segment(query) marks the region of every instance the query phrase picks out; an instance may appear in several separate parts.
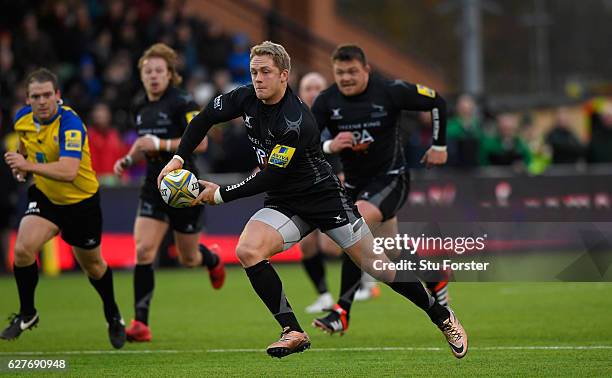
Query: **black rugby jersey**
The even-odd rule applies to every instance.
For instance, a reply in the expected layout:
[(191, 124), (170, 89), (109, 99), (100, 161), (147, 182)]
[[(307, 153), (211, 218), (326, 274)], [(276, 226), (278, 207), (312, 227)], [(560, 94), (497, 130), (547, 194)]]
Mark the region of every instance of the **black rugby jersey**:
[(340, 186), (329, 164), (324, 158), (320, 146), (320, 133), (314, 118), (308, 108), (288, 87), (284, 96), (277, 104), (266, 105), (256, 97), (253, 85), (246, 85), (213, 99), (204, 110), (193, 119), (181, 141), (177, 154), (183, 158), (191, 153), (213, 125), (239, 117), (243, 118), (245, 127), (261, 171), (236, 184), (222, 187), (220, 193), (224, 202), (264, 192), (270, 197), (300, 197), (332, 190), (339, 190)]
[(415, 85), (401, 80), (387, 80), (371, 74), (366, 90), (361, 94), (348, 97), (341, 94), (336, 83), (320, 93), (313, 104), (312, 111), (321, 130), (328, 129), (332, 138), (342, 131), (353, 132), (354, 145), (361, 145), (362, 149), (358, 151), (348, 148), (339, 153), (347, 179), (369, 177), (384, 174), (402, 173), (405, 169), (405, 158), (403, 150), (403, 141), (398, 123), (402, 110), (421, 111), (431, 111), (433, 126), (433, 144), (441, 146), (446, 145), (446, 104), (443, 98), (433, 90), (419, 84)]
[[(145, 94), (136, 100), (133, 110), (133, 121), (140, 137), (148, 134), (154, 135), (162, 139), (174, 139), (182, 136), (188, 124), (199, 111), (199, 107), (189, 94), (175, 87), (170, 86), (158, 101), (149, 102)], [(147, 152), (147, 164), (146, 181), (155, 183), (160, 172), (171, 159), (175, 152), (171, 151)], [(193, 154), (188, 154), (185, 158), (184, 169), (191, 171), (197, 176), (195, 169)], [(164, 141), (160, 147), (164, 149)]]

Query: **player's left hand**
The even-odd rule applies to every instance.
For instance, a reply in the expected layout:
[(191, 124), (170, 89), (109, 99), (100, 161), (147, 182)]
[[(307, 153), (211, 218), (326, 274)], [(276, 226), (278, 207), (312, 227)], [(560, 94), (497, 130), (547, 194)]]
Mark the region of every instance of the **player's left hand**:
[(13, 170), (17, 170), (23, 172), (28, 172), (32, 163), (25, 159), (25, 158), (22, 154), (15, 152), (6, 152), (4, 156), (5, 161), (8, 166)]
[(153, 135), (147, 135), (137, 138), (132, 147), (132, 149), (135, 149), (136, 151), (145, 152), (145, 153), (150, 152), (158, 151), (160, 146), (159, 138)]
[(448, 156), (447, 151), (434, 150), (431, 146), (426, 152), (420, 162), (425, 165), (428, 169), (436, 165), (442, 165), (446, 163)]
[(158, 188), (160, 187), (162, 179), (170, 172), (175, 170), (180, 169), (183, 167), (183, 163), (179, 160), (175, 158), (172, 158), (161, 171), (157, 179), (157, 184)]
[(191, 203), (192, 207), (193, 206), (201, 204), (216, 205), (217, 203), (215, 202), (214, 195), (216, 191), (220, 186), (214, 183), (202, 180), (197, 180), (204, 188), (196, 198)]

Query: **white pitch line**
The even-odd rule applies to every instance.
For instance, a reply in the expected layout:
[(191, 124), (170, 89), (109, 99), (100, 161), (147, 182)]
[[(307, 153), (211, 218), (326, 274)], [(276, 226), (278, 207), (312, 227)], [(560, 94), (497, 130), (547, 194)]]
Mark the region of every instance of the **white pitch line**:
[[(93, 355), (116, 354), (165, 354), (194, 353), (264, 353), (265, 349), (255, 349), (245, 348), (243, 349), (202, 349), (180, 350), (107, 350), (62, 351), (42, 351), (38, 352), (34, 351), (0, 352), (0, 356), (25, 356), (48, 355)], [(446, 351), (448, 348), (436, 347), (359, 347), (333, 348), (318, 348), (310, 349), (309, 352), (373, 352), (396, 351)], [(590, 346), (510, 346), (488, 347), (470, 347), (471, 350), (489, 351), (506, 350), (605, 350), (612, 349), (612, 345), (594, 345)]]

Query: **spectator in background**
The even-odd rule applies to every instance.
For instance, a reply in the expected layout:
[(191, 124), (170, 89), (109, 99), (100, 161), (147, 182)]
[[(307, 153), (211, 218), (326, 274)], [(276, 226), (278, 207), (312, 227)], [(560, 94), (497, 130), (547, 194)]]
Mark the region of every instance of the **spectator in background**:
[(177, 48), (181, 53), (179, 54), (182, 61), (182, 69), (186, 74), (196, 69), (198, 65), (198, 51), (196, 42), (193, 36), (193, 32), (190, 24), (186, 22), (182, 22), (176, 30), (176, 42), (175, 44)]
[(223, 70), (218, 70), (213, 73), (212, 78), (212, 83), (214, 87), (215, 92), (215, 96), (221, 94), (225, 94), (236, 88), (238, 86), (232, 81), (232, 77), (229, 71), (225, 69), (221, 69)]
[(105, 70), (103, 79), (104, 83), (103, 100), (109, 104), (114, 111), (116, 117), (116, 110), (121, 110), (124, 115), (121, 119), (116, 119), (116, 124), (123, 125), (128, 124), (127, 114), (131, 106), (136, 90), (133, 78), (133, 71), (129, 53), (123, 51), (119, 51)]
[(95, 60), (97, 68), (101, 71), (105, 67), (108, 65), (112, 57), (113, 51), (112, 46), (113, 42), (112, 35), (111, 31), (106, 28), (101, 30), (91, 45), (90, 50)]
[(232, 51), (232, 43), (231, 39), (224, 31), (219, 23), (213, 22), (208, 27), (208, 32), (206, 36), (204, 36), (202, 44), (205, 48), (199, 50), (199, 60), (207, 66), (212, 73), (218, 70), (225, 69), (227, 60)]
[[(19, 78), (18, 74), (13, 64), (14, 62), (14, 56), (12, 52), (9, 48), (0, 47), (0, 110), (9, 111), (13, 100), (13, 89), (18, 86)], [(0, 118), (0, 121), (6, 122), (10, 121), (7, 116), (4, 120)]]
[(407, 128), (409, 131), (406, 143), (406, 158), (411, 169), (419, 169), (423, 168), (421, 161), (422, 157), (431, 144), (432, 136), (432, 123), (431, 112), (416, 112), (414, 119), (403, 114), (400, 120), (400, 125), (404, 126), (408, 124)]
[(480, 161), (481, 165), (521, 165), (528, 167), (532, 158), (529, 148), (518, 134), (519, 124), (519, 118), (516, 114), (503, 113), (497, 116), (497, 128), (495, 134), (484, 138), (480, 146)]
[(89, 55), (84, 55), (80, 61), (80, 79), (86, 90), (87, 96), (92, 99), (96, 99), (101, 95), (102, 89), (102, 83), (100, 79), (96, 76), (96, 70), (93, 58)]
[(96, 103), (93, 108), (90, 115), (90, 124), (88, 129), (89, 137), (89, 143), (93, 168), (98, 178), (101, 183), (112, 184), (116, 182), (116, 178), (113, 168), (115, 162), (127, 153), (127, 148), (123, 142), (117, 129), (112, 126), (112, 116), (110, 108), (106, 103)]
[(550, 150), (545, 142), (545, 136), (541, 130), (535, 124), (534, 119), (530, 113), (524, 113), (521, 118), (520, 128), (521, 132), (520, 135), (530, 151), (531, 158), (527, 169), (529, 173), (535, 175), (543, 173), (550, 164), (551, 163)]
[(555, 123), (549, 132), (546, 137), (546, 143), (552, 151), (552, 164), (571, 164), (576, 163), (584, 157), (585, 153), (585, 148), (574, 133), (568, 109), (564, 107), (561, 107), (556, 110), (555, 119)]
[(28, 13), (24, 18), (22, 24), (22, 33), (15, 41), (14, 51), (16, 54), (16, 65), (20, 66), (22, 70), (29, 71), (33, 68), (52, 65), (56, 63), (56, 55), (54, 51), (54, 46), (51, 39), (44, 33), (40, 32), (37, 19), (34, 13)]
[(587, 156), (588, 162), (595, 163), (608, 163), (612, 162), (612, 102), (607, 102), (600, 113), (594, 115), (593, 119), (591, 140), (588, 147)]
[(478, 156), (481, 141), (484, 137), (480, 119), (477, 114), (476, 104), (472, 96), (468, 94), (463, 94), (458, 97), (456, 107), (457, 115), (449, 119), (447, 131), (449, 160), (450, 165), (458, 167), (474, 167), (478, 165)]
[(250, 64), (250, 54), (248, 37), (244, 34), (239, 34), (233, 37), (233, 50), (228, 59), (227, 64), (232, 76), (233, 82), (241, 84), (247, 84), (251, 82), (249, 62)]

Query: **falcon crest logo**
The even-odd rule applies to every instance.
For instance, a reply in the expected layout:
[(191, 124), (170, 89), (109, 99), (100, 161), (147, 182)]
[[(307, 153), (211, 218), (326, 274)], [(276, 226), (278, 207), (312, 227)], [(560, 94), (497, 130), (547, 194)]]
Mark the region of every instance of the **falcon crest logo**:
[(343, 119), (343, 116), (340, 114), (341, 108), (332, 108), (332, 114), (330, 117), (330, 119), (335, 120), (339, 120)]
[(287, 127), (287, 128), (284, 134), (286, 134), (292, 131), (296, 132), (299, 137), (300, 133), (300, 126), (302, 122), (303, 118), (303, 116), (301, 112), (299, 118), (299, 119), (295, 121), (293, 121), (289, 120), (286, 116), (284, 117)]

